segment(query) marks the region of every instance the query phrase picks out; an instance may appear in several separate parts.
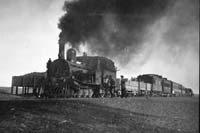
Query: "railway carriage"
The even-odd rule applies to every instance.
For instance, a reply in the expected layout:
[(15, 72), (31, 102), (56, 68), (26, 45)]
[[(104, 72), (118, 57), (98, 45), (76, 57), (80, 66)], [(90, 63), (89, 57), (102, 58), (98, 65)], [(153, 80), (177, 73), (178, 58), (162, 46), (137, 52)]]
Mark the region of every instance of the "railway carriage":
[(129, 80), (126, 82), (125, 81), (125, 85), (127, 92), (128, 96), (137, 96), (139, 93), (139, 87), (138, 89), (139, 86), (137, 81), (133, 81)]
[(162, 83), (162, 88), (163, 94), (161, 95), (166, 96), (171, 96), (172, 94), (172, 88), (173, 90), (172, 86), (172, 82), (168, 80), (165, 78), (163, 78)]
[(181, 84), (175, 83), (177, 82), (172, 82), (172, 88), (173, 86), (172, 95), (175, 96), (181, 96), (182, 95), (181, 92)]

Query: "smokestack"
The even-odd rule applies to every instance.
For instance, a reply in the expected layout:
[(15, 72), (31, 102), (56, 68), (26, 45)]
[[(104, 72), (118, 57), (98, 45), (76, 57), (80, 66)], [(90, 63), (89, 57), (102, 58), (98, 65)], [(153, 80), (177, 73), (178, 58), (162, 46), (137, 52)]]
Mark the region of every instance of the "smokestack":
[(64, 59), (64, 54), (65, 44), (59, 44), (59, 54), (58, 55), (59, 59)]

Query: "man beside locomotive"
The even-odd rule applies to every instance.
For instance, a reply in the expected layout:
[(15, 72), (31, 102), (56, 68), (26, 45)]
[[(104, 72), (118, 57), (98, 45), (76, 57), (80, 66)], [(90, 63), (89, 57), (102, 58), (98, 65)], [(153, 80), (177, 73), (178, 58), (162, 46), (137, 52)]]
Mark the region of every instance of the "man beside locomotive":
[(109, 83), (109, 77), (107, 75), (105, 78), (104, 89), (105, 87), (105, 97), (109, 96), (108, 95)]
[(114, 78), (113, 80), (111, 74), (109, 77), (109, 89), (111, 97), (115, 97), (114, 96), (113, 92), (115, 87), (115, 83)]
[(121, 98), (125, 97), (126, 99), (127, 97), (126, 92), (125, 81), (124, 77), (121, 75)]

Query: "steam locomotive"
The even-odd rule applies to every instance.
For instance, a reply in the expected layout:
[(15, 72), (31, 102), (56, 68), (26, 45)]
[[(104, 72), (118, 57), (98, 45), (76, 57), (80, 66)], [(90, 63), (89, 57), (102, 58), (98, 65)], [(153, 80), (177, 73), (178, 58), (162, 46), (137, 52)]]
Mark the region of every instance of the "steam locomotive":
[(59, 56), (59, 58), (53, 61), (49, 60), (47, 63), (47, 75), (44, 82), (44, 92), (43, 94), (48, 97), (99, 97), (103, 95), (104, 95), (104, 87), (103, 85), (106, 77), (111, 76), (115, 81), (116, 77), (116, 68), (113, 61), (104, 57), (94, 56), (87, 56), (84, 52), (83, 56), (76, 57), (76, 51), (72, 48), (67, 51), (67, 57), (65, 60), (63, 56)]

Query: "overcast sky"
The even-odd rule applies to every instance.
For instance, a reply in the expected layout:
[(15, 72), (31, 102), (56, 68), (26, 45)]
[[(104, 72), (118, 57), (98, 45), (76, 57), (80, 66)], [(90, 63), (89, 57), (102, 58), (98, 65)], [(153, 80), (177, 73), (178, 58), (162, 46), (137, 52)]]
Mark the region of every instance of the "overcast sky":
[[(57, 27), (59, 19), (64, 13), (62, 9), (65, 0), (0, 0), (0, 74), (0, 86), (11, 86), (12, 75), (21, 75), (32, 72), (44, 72), (46, 69), (46, 63), (49, 58), (56, 59), (58, 54), (58, 38), (60, 31)], [(191, 14), (185, 14), (184, 11), (191, 10), (193, 9), (193, 4), (184, 4), (182, 5), (178, 3), (168, 15), (162, 17), (146, 29), (147, 34), (143, 45), (144, 49), (138, 54), (133, 56), (134, 60), (130, 60), (129, 63), (123, 66), (115, 59), (117, 66), (120, 70), (118, 76), (122, 74), (129, 78), (136, 76), (139, 74), (150, 73), (156, 73), (182, 84), (187, 87), (191, 87), (197, 94), (199, 91), (199, 37), (199, 29), (192, 25), (196, 24), (196, 22), (186, 25), (190, 28), (183, 30), (179, 30), (184, 28), (177, 23), (177, 17), (176, 13), (187, 21), (187, 17), (190, 18)], [(177, 40), (184, 40), (175, 42), (178, 43), (183, 43), (185, 48), (177, 46), (173, 47), (169, 47), (168, 43), (172, 43), (165, 40), (162, 33), (168, 31), (171, 27), (177, 31), (177, 32), (169, 35), (177, 34), (181, 34)], [(183, 13), (177, 12), (177, 9), (183, 9)]]

